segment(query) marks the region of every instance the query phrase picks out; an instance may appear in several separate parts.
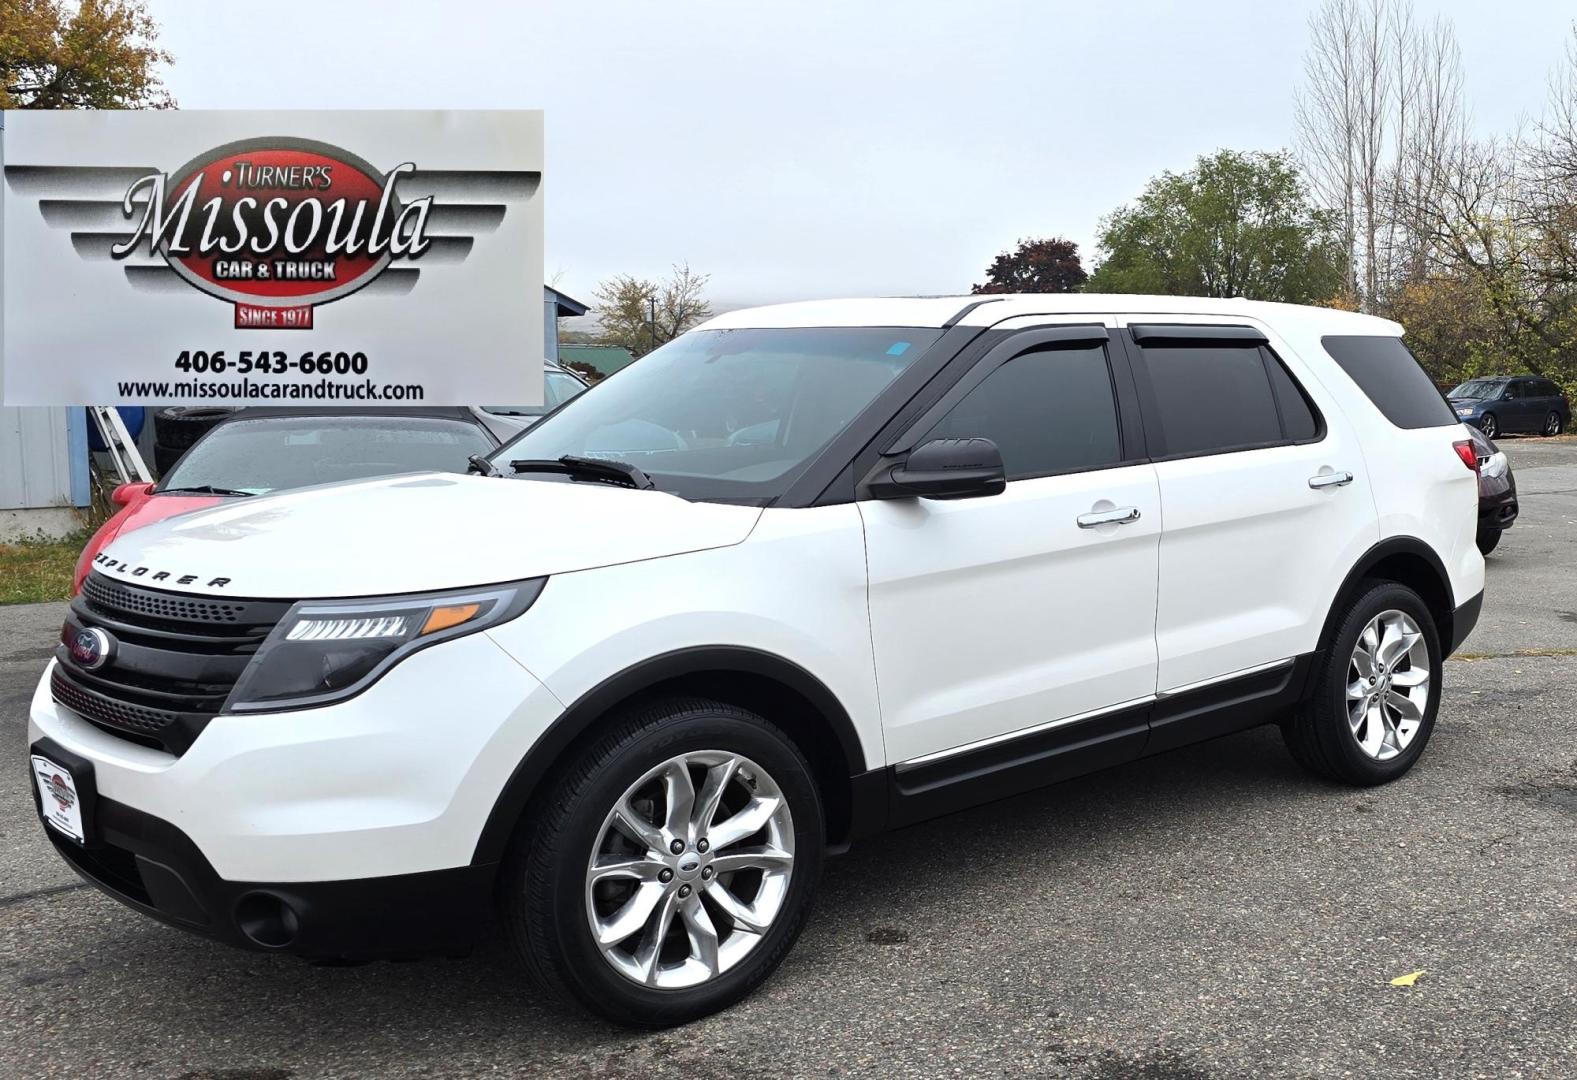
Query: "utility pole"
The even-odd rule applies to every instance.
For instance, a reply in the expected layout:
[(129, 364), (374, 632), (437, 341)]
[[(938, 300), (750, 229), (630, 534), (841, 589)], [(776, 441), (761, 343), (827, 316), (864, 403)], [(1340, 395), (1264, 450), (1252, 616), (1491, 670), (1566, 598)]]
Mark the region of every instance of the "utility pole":
[(653, 296), (649, 297), (650, 313), (649, 327), (650, 333), (650, 350), (654, 352), (657, 347), (656, 298), (654, 294)]

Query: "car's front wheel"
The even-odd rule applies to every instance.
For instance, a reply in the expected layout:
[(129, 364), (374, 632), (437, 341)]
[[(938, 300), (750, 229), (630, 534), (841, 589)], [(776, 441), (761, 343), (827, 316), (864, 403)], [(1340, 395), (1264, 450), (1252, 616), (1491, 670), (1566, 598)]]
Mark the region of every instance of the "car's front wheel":
[(1306, 768), (1327, 778), (1358, 785), (1387, 783), (1406, 773), (1420, 756), (1432, 732), (1439, 701), (1442, 652), (1436, 628), (1426, 605), (1415, 591), (1397, 582), (1377, 583), (1348, 606), (1317, 672), (1310, 698), (1282, 726), (1284, 738), (1295, 759)]
[(1496, 438), (1500, 433), (1497, 419), (1493, 413), (1485, 413), (1482, 417), (1479, 423), (1479, 427), (1483, 435), (1487, 438), (1492, 440)]
[(789, 738), (770, 722), (746, 710), (715, 701), (687, 698), (649, 703), (631, 712), (564, 766), (555, 787), (529, 810), (501, 879), (507, 925), (530, 970), (548, 989), (565, 988), (585, 1006), (621, 1023), (644, 1027), (677, 1025), (725, 1008), (748, 994), (772, 972), (795, 941), (808, 913), (825, 843), (821, 801), (808, 764)]
[(1499, 529), (1479, 529), (1476, 535), (1476, 544), (1482, 555), (1487, 556), (1498, 546), (1503, 531)]

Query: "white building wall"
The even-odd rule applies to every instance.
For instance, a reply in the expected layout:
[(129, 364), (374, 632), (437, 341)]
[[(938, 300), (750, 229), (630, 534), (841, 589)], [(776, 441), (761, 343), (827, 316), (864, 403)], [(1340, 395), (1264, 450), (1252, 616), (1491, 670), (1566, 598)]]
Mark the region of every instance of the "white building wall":
[(66, 408), (41, 407), (0, 407), (0, 541), (39, 535), (66, 535), (81, 527), (81, 520), (72, 505), (86, 493), (73, 491), (73, 433)]

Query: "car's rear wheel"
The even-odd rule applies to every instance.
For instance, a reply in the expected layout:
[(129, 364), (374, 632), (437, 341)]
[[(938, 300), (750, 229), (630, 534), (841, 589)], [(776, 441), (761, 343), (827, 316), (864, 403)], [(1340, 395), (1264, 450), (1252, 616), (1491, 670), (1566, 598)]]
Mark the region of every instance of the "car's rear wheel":
[(1480, 430), (1486, 437), (1492, 440), (1498, 436), (1500, 432), (1497, 419), (1493, 413), (1485, 413), (1482, 417), (1479, 424)]
[(1551, 411), (1546, 418), (1543, 431), (1544, 435), (1552, 437), (1560, 434), (1563, 426), (1561, 415), (1557, 412)]
[(1331, 779), (1358, 785), (1384, 784), (1406, 773), (1422, 753), (1434, 727), (1439, 698), (1442, 655), (1438, 634), (1428, 609), (1416, 592), (1400, 583), (1376, 583), (1348, 606), (1318, 671), (1310, 698), (1283, 725), (1283, 734), (1293, 756), (1307, 769)]
[(635, 709), (566, 765), (556, 786), (529, 810), (501, 878), (507, 926), (531, 973), (549, 989), (564, 988), (589, 1008), (621, 1023), (645, 1028), (680, 1024), (723, 1009), (748, 994), (772, 972), (796, 939), (808, 913), (824, 846), (821, 802), (809, 766), (788, 737), (767, 720), (737, 706), (687, 697), (656, 702)]
[(1476, 544), (1482, 555), (1487, 556), (1497, 547), (1502, 535), (1503, 530), (1497, 529), (1480, 529), (1476, 536)]

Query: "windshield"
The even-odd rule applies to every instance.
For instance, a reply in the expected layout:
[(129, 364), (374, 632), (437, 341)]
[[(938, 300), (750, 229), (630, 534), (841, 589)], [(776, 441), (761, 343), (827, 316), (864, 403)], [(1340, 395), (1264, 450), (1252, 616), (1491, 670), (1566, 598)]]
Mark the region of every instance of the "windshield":
[[(714, 330), (688, 333), (629, 366), (506, 445), (492, 460), (508, 475), (512, 459), (552, 460), (565, 456), (610, 458), (633, 464), (650, 476), (658, 489), (692, 499), (763, 502), (779, 497), (815, 456), (942, 334), (938, 329), (860, 327)], [(532, 480), (562, 478), (531, 472)]]
[(468, 455), (490, 453), (495, 444), (478, 426), (457, 421), (423, 417), (353, 417), (332, 415), (241, 419), (221, 423), (183, 455), (159, 483), (158, 491), (216, 488), (261, 495), (281, 489), (405, 472), (433, 470), (465, 472)]
[(1459, 385), (1448, 394), (1448, 398), (1478, 400), (1493, 399), (1498, 397), (1502, 388), (1502, 384), (1496, 381), (1479, 379), (1468, 381)]
[(589, 388), (578, 378), (563, 371), (547, 371), (544, 376), (544, 403), (540, 405), (517, 405), (485, 406), (485, 411), (499, 415), (541, 416)]

